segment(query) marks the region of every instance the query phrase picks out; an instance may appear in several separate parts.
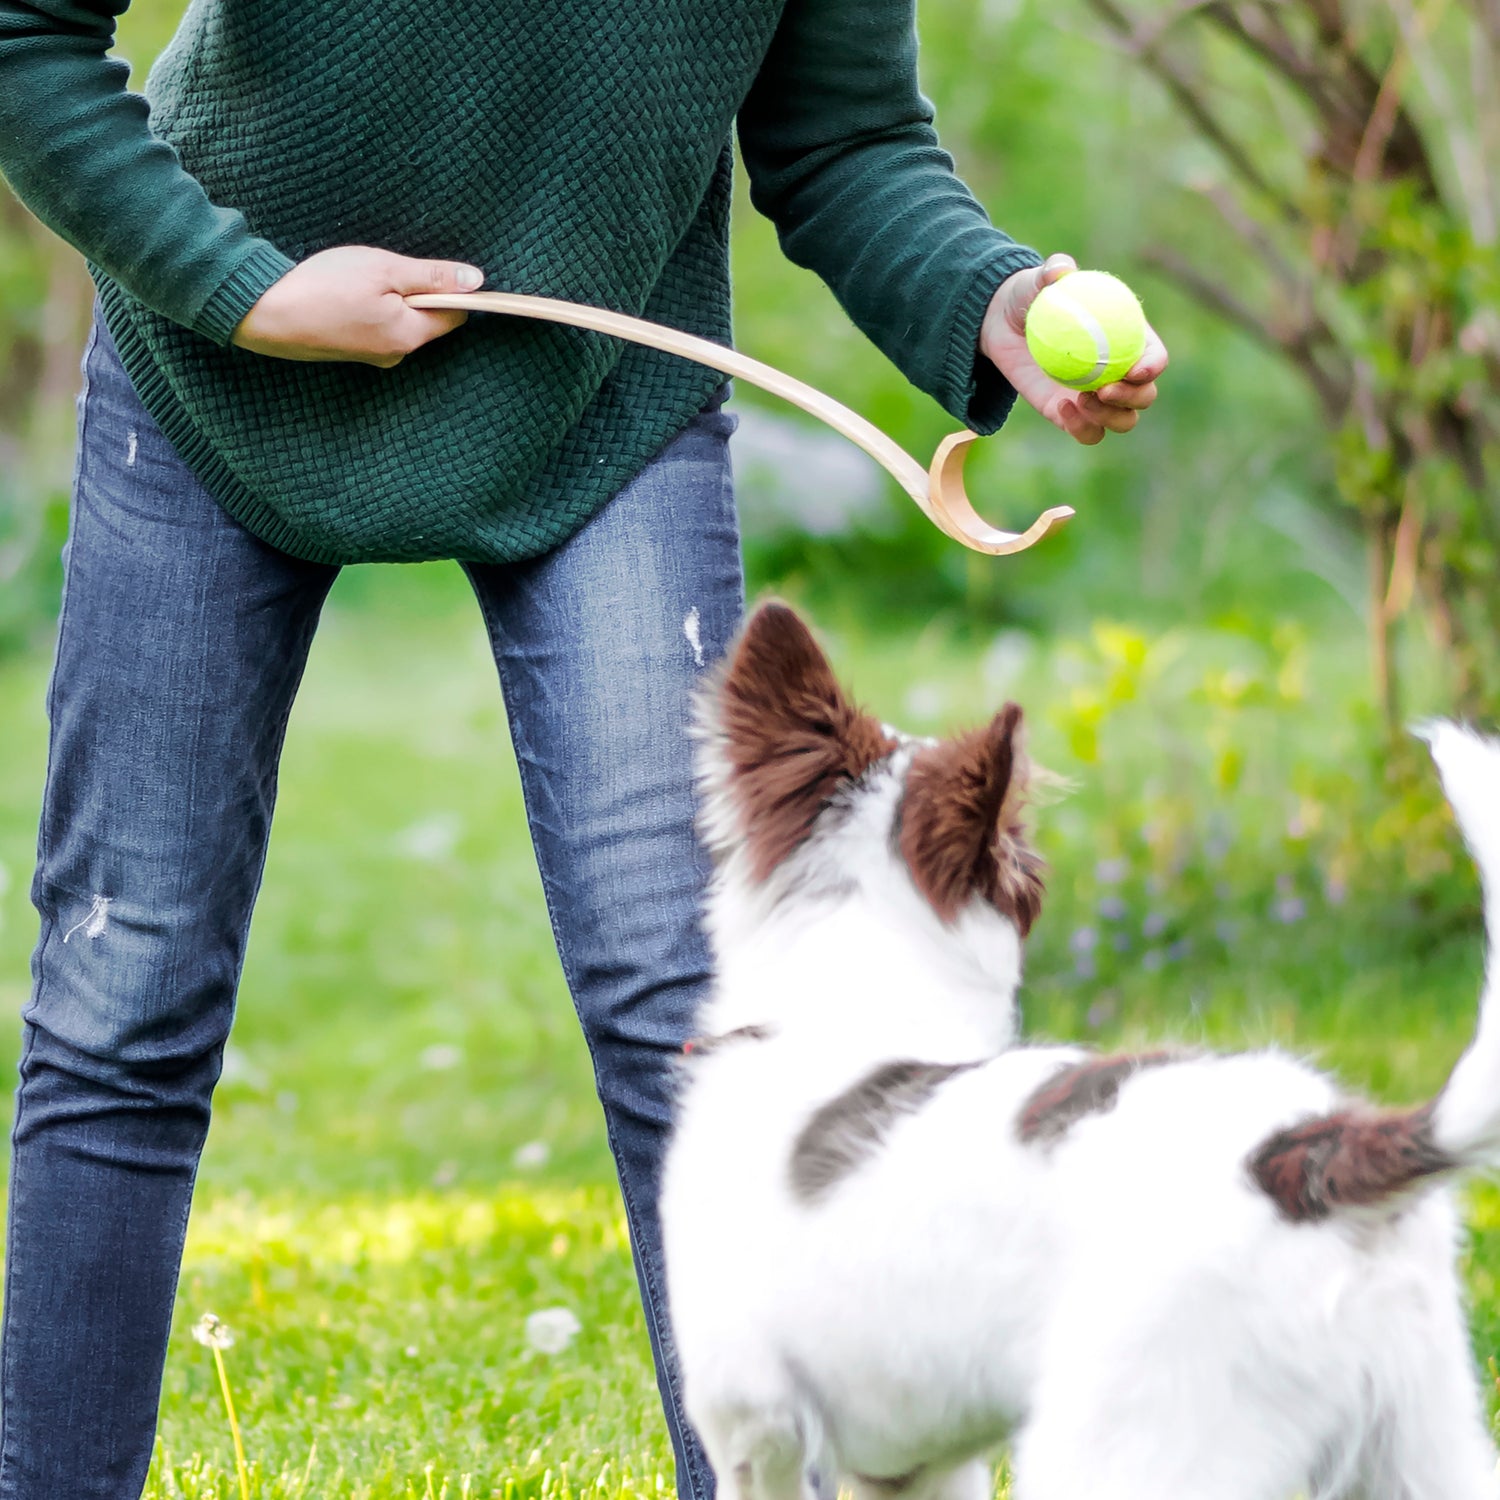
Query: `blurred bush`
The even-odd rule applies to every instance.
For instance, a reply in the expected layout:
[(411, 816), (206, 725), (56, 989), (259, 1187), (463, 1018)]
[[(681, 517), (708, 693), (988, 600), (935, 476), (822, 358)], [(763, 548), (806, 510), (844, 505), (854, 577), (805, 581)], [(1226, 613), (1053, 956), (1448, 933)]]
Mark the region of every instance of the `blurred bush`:
[(1391, 626), (1416, 600), (1446, 659), (1456, 697), (1470, 711), (1493, 704), (1500, 689), (1500, 599), (1494, 586), (1500, 517), (1493, 490), (1500, 445), (1500, 266), (1495, 254), (1500, 228), (1500, 12), (1487, 0), (1426, 4), (1405, 0), (1243, 0), (1162, 10), (1089, 0), (1089, 7), (1172, 101), (1186, 129), (1212, 156), (1182, 183), (1225, 242), (1216, 252), (1157, 244), (1149, 255), (1204, 304), (1280, 355), (1304, 382), (1336, 442), (1338, 489), (1360, 519), (1371, 556), (1369, 619), (1382, 705), (1392, 731), (1401, 717), (1389, 640)]
[[(59, 554), (64, 534), (79, 363), (93, 299), (91, 284), (80, 258), (28, 214), (0, 180), (0, 654), (24, 644), (51, 625), (61, 576)], [(137, 0), (121, 30), (125, 54), (148, 62), (166, 41), (185, 7), (181, 0)]]
[(89, 282), (76, 256), (52, 237), (0, 186), (0, 652), (23, 641), (49, 616), (58, 581), (57, 554), (64, 525), (68, 455), (79, 356), (90, 298)]
[[(977, 507), (1001, 525), (1019, 526), (1060, 500), (1078, 508), (1078, 520), (1038, 549), (999, 564), (967, 556), (944, 540), (894, 491), (835, 534), (806, 536), (790, 503), (767, 505), (743, 447), (745, 524), (751, 568), (763, 578), (794, 579), (804, 596), (862, 594), (874, 610), (924, 618), (946, 608), (968, 620), (1081, 627), (1092, 612), (1160, 623), (1227, 609), (1290, 611), (1304, 618), (1353, 622), (1365, 606), (1358, 531), (1336, 506), (1333, 450), (1299, 380), (1246, 332), (1195, 304), (1144, 253), (1163, 238), (1193, 254), (1221, 253), (1221, 237), (1177, 188), (1178, 172), (1203, 154), (1159, 90), (1116, 48), (1082, 3), (1048, 8), (1028, 0), (920, 0), (924, 85), (937, 104), (939, 131), (964, 175), (1001, 225), (1022, 241), (1114, 269), (1135, 284), (1174, 355), (1161, 403), (1131, 438), (1080, 451), (1024, 408), (969, 460), (969, 489)], [(880, 424), (925, 460), (953, 422), (880, 360), (871, 359), (826, 290), (778, 256), (772, 230), (742, 203), (735, 234), (739, 338), (749, 349), (814, 381)]]
[[(1139, 283), (1177, 358), (1168, 401), (1130, 441), (1081, 454), (1026, 412), (972, 462), (971, 491), (1001, 522), (1029, 517), (1063, 497), (1081, 510), (1073, 538), (1001, 567), (965, 557), (937, 534), (892, 488), (833, 534), (808, 535), (794, 505), (762, 505), (757, 485), (746, 486), (745, 505), (752, 571), (763, 580), (806, 577), (827, 588), (868, 594), (871, 607), (924, 616), (946, 605), (976, 618), (1039, 620), (1082, 602), (1117, 613), (1191, 610), (1235, 596), (1247, 604), (1272, 578), (1308, 605), (1338, 603), (1308, 570), (1324, 549), (1307, 549), (1284, 514), (1324, 503), (1331, 466), (1299, 391), (1243, 336), (1201, 313), (1143, 264), (1139, 251), (1157, 200), (1156, 163), (1182, 148), (1186, 133), (1127, 63), (1080, 30), (1086, 11), (981, 0), (921, 0), (925, 84), (939, 104), (940, 127), (963, 172), (1003, 225), (1022, 240), (1109, 265)], [(74, 261), (8, 201), (0, 222), (0, 348), (14, 377), (0, 388), (0, 439), (6, 446), (3, 534), (16, 554), (52, 556), (55, 539), (37, 512), (66, 477), (66, 438), (81, 311)], [(864, 345), (820, 283), (783, 261), (768, 225), (741, 203), (735, 245), (738, 317), (744, 346), (830, 389), (916, 450), (929, 452), (952, 422)], [(120, 52), (144, 64), (164, 41), (181, 7), (177, 0), (137, 0), (122, 20)]]
[[(1420, 587), (1440, 664), (1452, 658), (1455, 691), (1484, 682), (1496, 656), (1484, 622), (1495, 614), (1493, 508), (1478, 507), (1472, 477), (1452, 455), (1450, 415), (1494, 397), (1495, 373), (1485, 362), (1478, 233), (1463, 235), (1440, 215), (1446, 201), (1406, 194), (1401, 181), (1342, 187), (1315, 143), (1309, 114), (1242, 44), (1183, 35), (1252, 11), (1340, 12), (1338, 0), (1284, 7), (1211, 5), (1137, 16), (1104, 0), (920, 0), (924, 80), (959, 168), (1004, 227), (1024, 241), (1114, 269), (1135, 283), (1174, 354), (1162, 401), (1135, 435), (1082, 452), (1024, 409), (970, 461), (970, 494), (998, 524), (1021, 524), (1061, 500), (1080, 512), (1066, 533), (1000, 565), (955, 549), (895, 489), (835, 461), (814, 465), (813, 494), (801, 460), (818, 431), (769, 406), (739, 446), (748, 561), (756, 584), (792, 588), (819, 608), (849, 597), (878, 617), (1083, 631), (1097, 614), (1164, 629), (1176, 621), (1244, 614), (1337, 635), (1372, 620), (1387, 661), (1392, 607)], [(42, 616), (56, 577), (57, 501), (66, 479), (70, 399), (88, 292), (74, 259), (0, 192), (0, 642)], [(821, 284), (780, 257), (771, 228), (742, 202), (734, 234), (739, 338), (745, 348), (828, 389), (926, 458), (952, 421), (868, 349)], [(1331, 411), (1288, 351), (1252, 203), (1226, 208), (1224, 150), (1161, 77), (1143, 28), (1176, 46), (1261, 172), (1313, 223), (1313, 210), (1353, 223), (1351, 248), (1317, 273), (1334, 281), (1339, 349), (1377, 403), (1379, 422), (1360, 422), (1358, 401)], [(1445, 30), (1421, 51), (1402, 28), (1399, 0), (1365, 0), (1359, 14), (1396, 19), (1359, 32), (1361, 76), (1378, 80), (1370, 110), (1407, 109), (1403, 80), (1418, 78), (1434, 107), (1409, 110), (1434, 163), (1463, 150), (1468, 117), (1442, 107), (1440, 84), (1464, 53)], [(122, 21), (121, 52), (145, 63), (170, 34), (181, 0), (136, 0)], [(1417, 374), (1409, 357), (1418, 324), (1442, 337)], [(1302, 28), (1298, 46), (1341, 48), (1340, 35)], [(1265, 317), (1237, 317), (1235, 307), (1264, 292)], [(1373, 590), (1360, 527), (1374, 549), (1382, 587)], [(1296, 264), (1305, 275), (1313, 241), (1304, 234)]]
[(1098, 622), (1085, 639), (1067, 644), (1050, 666), (1056, 681), (1046, 722), (1061, 737), (1084, 785), (1077, 796), (1041, 813), (1071, 910), (1093, 914), (1070, 932), (1044, 932), (1035, 960), (1044, 970), (1106, 985), (1192, 960), (1196, 969), (1259, 963), (1289, 943), (1312, 952), (1340, 931), (1369, 961), (1405, 947), (1431, 948), (1451, 924), (1478, 921), (1477, 887), (1424, 748), (1412, 740), (1387, 750), (1374, 709), (1350, 702), (1338, 653), (1318, 649), (1301, 626), (1148, 632), (1126, 624)]

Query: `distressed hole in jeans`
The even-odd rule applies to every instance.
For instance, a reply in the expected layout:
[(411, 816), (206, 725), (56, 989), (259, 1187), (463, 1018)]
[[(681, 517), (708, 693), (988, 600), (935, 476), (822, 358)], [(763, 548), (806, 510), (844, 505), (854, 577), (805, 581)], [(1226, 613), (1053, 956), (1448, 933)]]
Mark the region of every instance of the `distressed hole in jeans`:
[(683, 633), (694, 654), (695, 664), (701, 668), (704, 664), (704, 656), (701, 638), (699, 609), (695, 606), (688, 611), (683, 623)]
[(86, 914), (65, 933), (62, 941), (65, 946), (75, 934), (81, 931), (85, 937), (92, 941), (104, 935), (107, 930), (109, 911), (114, 899), (101, 895), (95, 895)]

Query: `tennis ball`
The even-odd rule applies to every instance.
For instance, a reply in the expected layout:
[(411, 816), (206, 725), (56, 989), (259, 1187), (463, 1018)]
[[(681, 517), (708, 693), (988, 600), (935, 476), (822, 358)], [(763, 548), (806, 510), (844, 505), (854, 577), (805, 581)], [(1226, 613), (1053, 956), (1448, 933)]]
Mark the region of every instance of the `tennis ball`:
[(1143, 354), (1146, 343), (1146, 322), (1139, 300), (1126, 284), (1105, 272), (1080, 269), (1043, 288), (1029, 308), (1025, 332), (1029, 350), (1041, 369), (1059, 382), (1081, 391), (1093, 391), (1123, 376)]

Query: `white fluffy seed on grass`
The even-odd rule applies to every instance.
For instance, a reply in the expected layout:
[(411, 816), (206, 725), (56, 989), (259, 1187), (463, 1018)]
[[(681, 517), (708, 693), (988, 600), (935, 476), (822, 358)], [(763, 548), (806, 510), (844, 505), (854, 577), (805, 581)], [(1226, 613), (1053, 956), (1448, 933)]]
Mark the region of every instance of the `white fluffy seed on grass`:
[(526, 1318), (525, 1329), (527, 1341), (534, 1350), (547, 1354), (556, 1354), (565, 1350), (581, 1330), (581, 1323), (568, 1308), (554, 1307), (537, 1311)]
[(234, 1343), (234, 1335), (228, 1326), (212, 1312), (205, 1312), (192, 1327), (192, 1337), (203, 1346), (223, 1350), (230, 1348)]

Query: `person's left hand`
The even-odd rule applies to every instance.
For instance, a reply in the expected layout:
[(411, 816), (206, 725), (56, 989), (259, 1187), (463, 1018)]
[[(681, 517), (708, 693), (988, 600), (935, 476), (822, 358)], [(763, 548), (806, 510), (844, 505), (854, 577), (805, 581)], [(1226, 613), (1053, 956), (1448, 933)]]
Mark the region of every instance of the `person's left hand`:
[(1156, 381), (1168, 365), (1167, 349), (1148, 325), (1146, 351), (1123, 378), (1092, 392), (1078, 392), (1054, 380), (1039, 368), (1028, 350), (1024, 334), (1027, 311), (1040, 290), (1078, 268), (1071, 256), (1059, 254), (1049, 257), (1043, 266), (1014, 273), (999, 286), (985, 315), (980, 334), (980, 350), (1004, 374), (1021, 397), (1055, 425), (1086, 446), (1100, 443), (1107, 432), (1128, 433), (1156, 399)]

